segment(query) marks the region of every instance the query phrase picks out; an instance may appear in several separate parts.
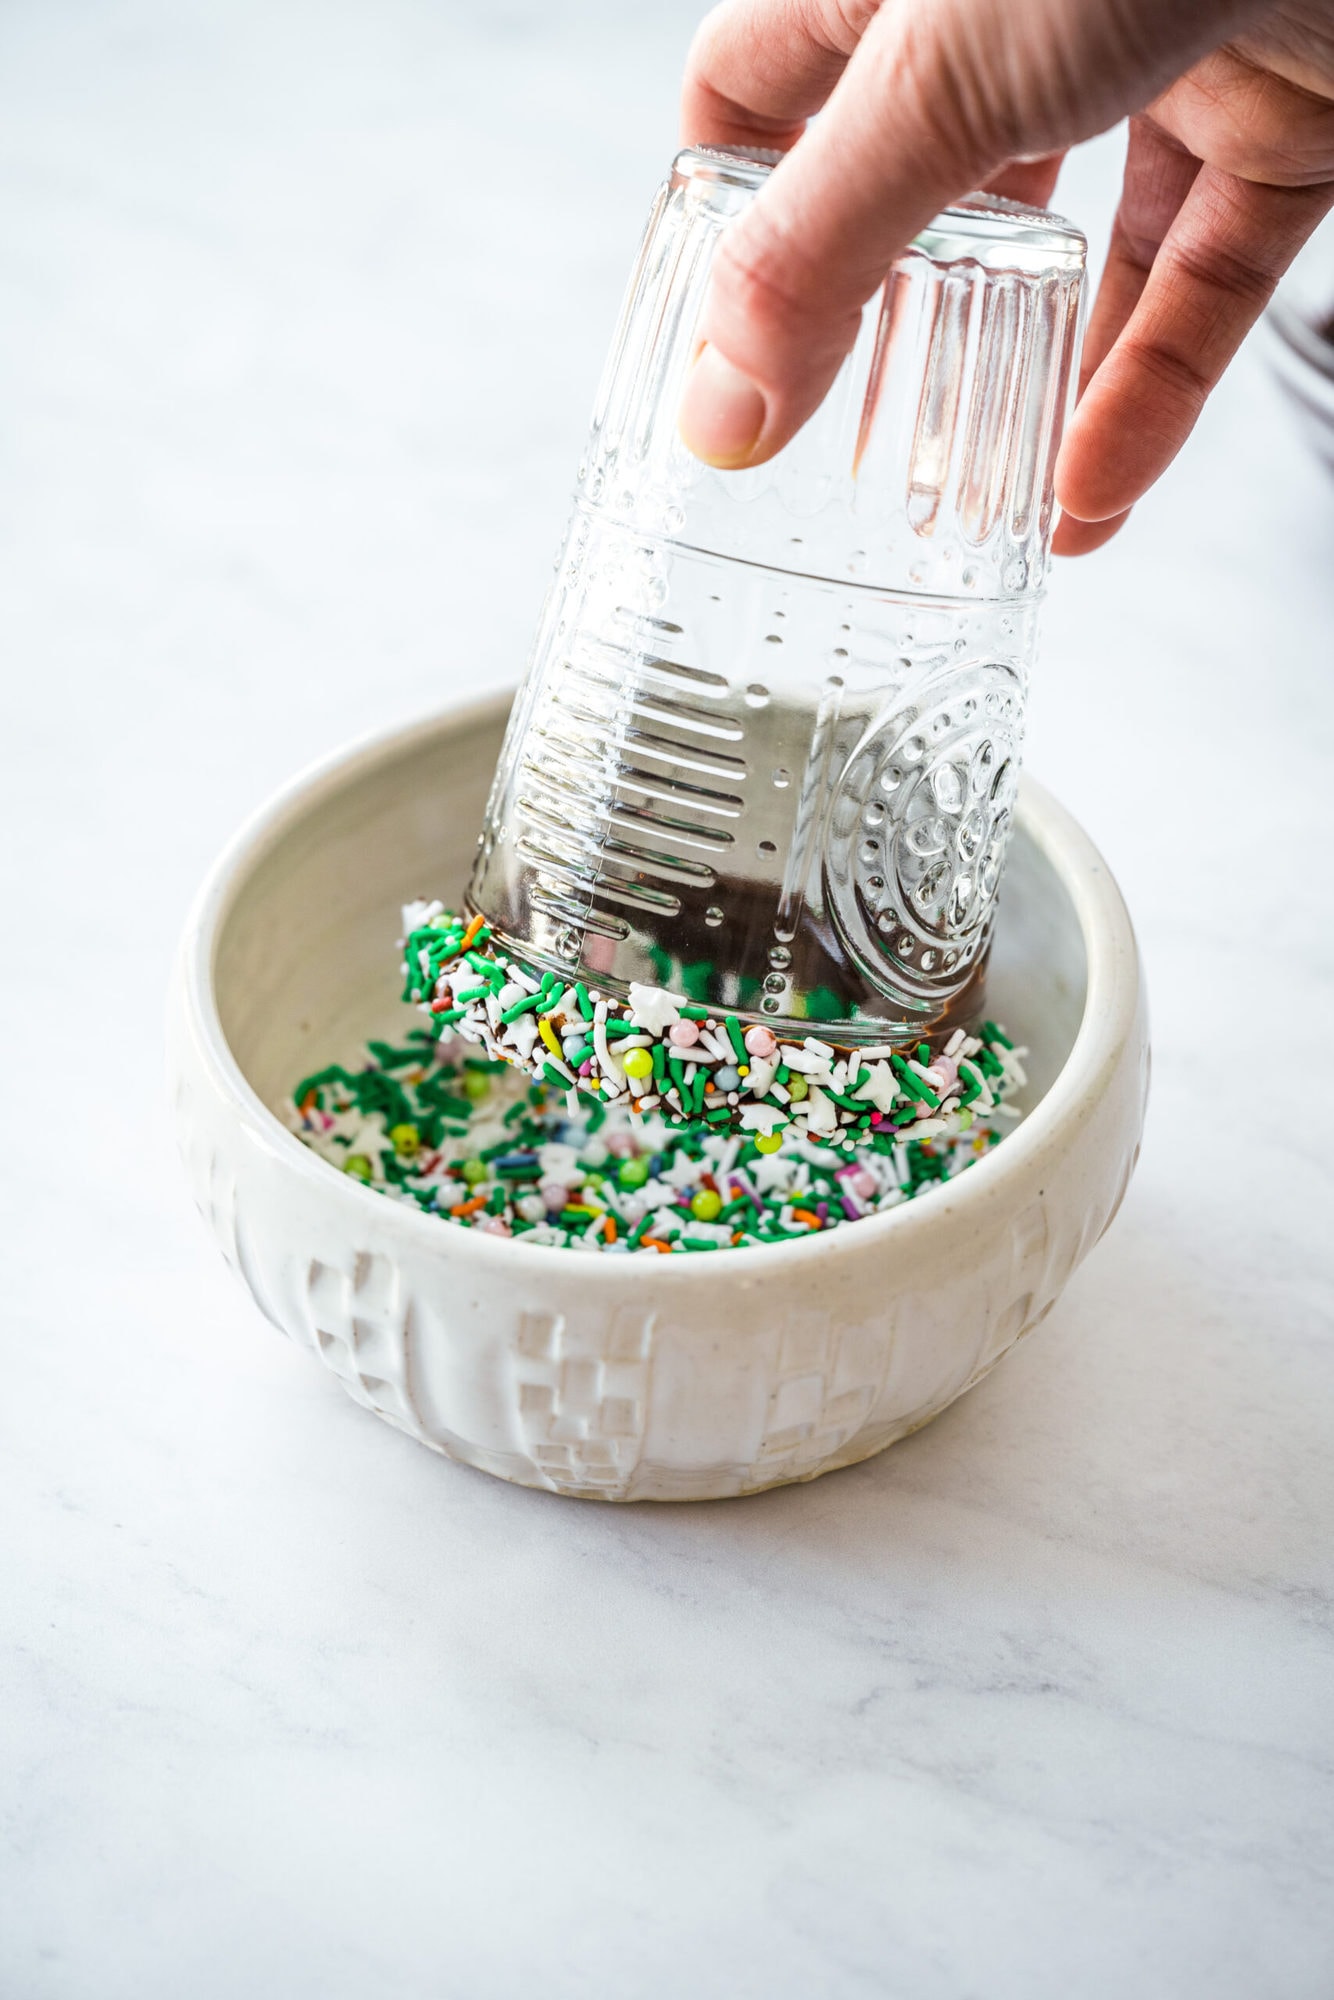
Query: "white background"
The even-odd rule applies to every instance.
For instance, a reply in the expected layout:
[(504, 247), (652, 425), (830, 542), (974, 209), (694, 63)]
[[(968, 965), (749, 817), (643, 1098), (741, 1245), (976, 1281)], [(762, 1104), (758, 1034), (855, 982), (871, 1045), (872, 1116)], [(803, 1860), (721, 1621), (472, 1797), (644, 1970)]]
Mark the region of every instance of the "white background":
[[(1156, 1015), (1156, 1087), (1141, 1171), (1119, 1221), (1037, 1337), (928, 1431), (854, 1472), (745, 1503), (626, 1511), (545, 1499), (441, 1462), (369, 1417), (259, 1320), (204, 1237), (178, 1178), (161, 1086), (160, 1017), (172, 945), (196, 881), (233, 824), (297, 767), (353, 735), (516, 677), (545, 584), (617, 300), (653, 186), (669, 158), (691, 3), (418, 0), (11, 0), (0, 15), (0, 308), (4, 1102), (3, 1185), (0, 1992), (17, 2000), (383, 1996), (907, 1996), (907, 2000), (1324, 2000), (1334, 1984), (1331, 1577), (1331, 834), (1334, 500), (1253, 347), (1240, 361), (1181, 463), (1108, 552), (1057, 573), (1036, 689), (1030, 761), (1101, 841), (1138, 919)], [(1059, 204), (1105, 239), (1120, 152), (1113, 138), (1073, 162)]]

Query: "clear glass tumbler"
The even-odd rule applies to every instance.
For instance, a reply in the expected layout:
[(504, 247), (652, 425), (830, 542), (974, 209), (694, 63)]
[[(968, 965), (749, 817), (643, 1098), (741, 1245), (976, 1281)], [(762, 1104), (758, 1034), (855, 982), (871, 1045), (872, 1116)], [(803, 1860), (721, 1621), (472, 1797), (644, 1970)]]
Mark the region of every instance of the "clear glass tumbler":
[(655, 201), (603, 377), (571, 521), (496, 775), (469, 896), (504, 946), (538, 970), (591, 981), (616, 998), (637, 980), (764, 1020), (782, 1033), (818, 1032), (850, 1044), (914, 1036), (975, 1009), (992, 928), (1020, 761), (1026, 691), (1053, 525), (1052, 472), (1075, 375), (1082, 320), (1085, 239), (1061, 219), (981, 195), (948, 210), (915, 240), (866, 309), (858, 342), (821, 407), (782, 453), (757, 470), (723, 473), (700, 464), (680, 443), (675, 418), (717, 241), (766, 178), (768, 162), (699, 149), (682, 153)]

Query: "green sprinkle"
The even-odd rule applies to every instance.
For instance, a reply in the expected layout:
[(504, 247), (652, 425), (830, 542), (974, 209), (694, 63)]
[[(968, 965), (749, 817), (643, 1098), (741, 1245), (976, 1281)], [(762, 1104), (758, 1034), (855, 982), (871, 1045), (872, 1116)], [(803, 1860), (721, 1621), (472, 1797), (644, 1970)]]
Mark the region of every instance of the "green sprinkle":
[(724, 1017), (724, 1026), (739, 1062), (748, 1063), (749, 1057), (740, 1025), (735, 1016), (729, 1014)]
[(543, 996), (540, 992), (528, 996), (501, 1012), (500, 1022), (507, 1025), (527, 1013), (541, 1007), (543, 1003)]

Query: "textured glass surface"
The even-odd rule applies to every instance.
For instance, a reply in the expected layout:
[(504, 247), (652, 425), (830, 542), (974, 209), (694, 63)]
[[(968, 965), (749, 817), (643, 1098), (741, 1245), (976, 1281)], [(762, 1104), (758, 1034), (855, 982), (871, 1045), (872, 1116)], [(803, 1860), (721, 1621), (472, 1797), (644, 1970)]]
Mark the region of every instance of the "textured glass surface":
[(1052, 528), (1052, 472), (1079, 349), (1084, 239), (1058, 219), (979, 196), (940, 217), (897, 264), (864, 315), (858, 343), (821, 407), (784, 452), (757, 470), (725, 474), (699, 464), (680, 443), (674, 419), (718, 237), (768, 171), (752, 161), (684, 153), (655, 202), (604, 375), (567, 537), (498, 769), (470, 901), (530, 961), (621, 993), (632, 979), (670, 984), (697, 999), (862, 1040), (926, 1028), (974, 1001), (991, 930), (1019, 766), (1026, 688)]

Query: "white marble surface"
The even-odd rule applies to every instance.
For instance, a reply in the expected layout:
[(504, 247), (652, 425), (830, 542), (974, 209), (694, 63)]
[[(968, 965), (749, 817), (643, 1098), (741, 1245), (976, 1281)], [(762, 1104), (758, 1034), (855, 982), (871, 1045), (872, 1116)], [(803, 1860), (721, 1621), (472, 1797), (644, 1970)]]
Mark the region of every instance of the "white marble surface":
[[(0, 16), (3, 741), (6, 1079), (3, 1526), (0, 1991), (19, 2000), (580, 1996), (898, 1996), (902, 2000), (1321, 2000), (1334, 1988), (1330, 1164), (1328, 1070), (1292, 1107), (1283, 1045), (1329, 1022), (1334, 498), (1298, 445), (1256, 353), (1243, 359), (1179, 468), (1109, 553), (1058, 575), (1037, 698), (1032, 763), (1082, 815), (1118, 870), (1141, 928), (1155, 1000), (1158, 1081), (1141, 1172), (1120, 1220), (1038, 1336), (930, 1430), (859, 1470), (743, 1504), (619, 1511), (546, 1500), (438, 1461), (362, 1413), (251, 1311), (188, 1209), (161, 1100), (159, 1015), (172, 942), (196, 878), (237, 818), (295, 766), (351, 734), (514, 676), (535, 614), (618, 291), (652, 184), (672, 145), (674, 82), (693, 6), (298, 0), (11, 0)], [(1115, 146), (1078, 160), (1064, 202), (1105, 230)], [(1233, 1051), (1259, 1029), (1279, 1055), (1270, 1081), (1247, 1082)]]

